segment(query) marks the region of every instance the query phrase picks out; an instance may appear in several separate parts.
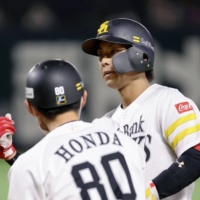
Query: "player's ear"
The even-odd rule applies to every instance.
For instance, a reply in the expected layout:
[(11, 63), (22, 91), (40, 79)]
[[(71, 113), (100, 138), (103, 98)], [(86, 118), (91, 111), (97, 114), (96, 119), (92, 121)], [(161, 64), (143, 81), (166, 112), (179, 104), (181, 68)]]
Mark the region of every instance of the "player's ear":
[(35, 116), (39, 116), (39, 113), (32, 105), (28, 100), (25, 100), (25, 104), (26, 108), (31, 115)]
[(85, 89), (82, 97), (82, 100), (83, 98), (81, 107), (82, 109), (85, 105), (87, 101), (87, 91)]

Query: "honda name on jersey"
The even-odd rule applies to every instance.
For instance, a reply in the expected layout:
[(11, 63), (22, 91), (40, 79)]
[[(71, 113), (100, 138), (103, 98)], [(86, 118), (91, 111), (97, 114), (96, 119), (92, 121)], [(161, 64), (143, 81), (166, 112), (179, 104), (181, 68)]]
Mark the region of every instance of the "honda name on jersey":
[(67, 162), (73, 157), (74, 157), (76, 153), (81, 153), (86, 150), (88, 149), (97, 147), (103, 145), (110, 144), (110, 143), (114, 145), (122, 146), (122, 145), (118, 137), (117, 138), (117, 134), (114, 134), (114, 137), (111, 138), (110, 135), (104, 132), (96, 132), (97, 137), (92, 136), (92, 134), (87, 134), (88, 137), (82, 136), (79, 137), (79, 139), (72, 139), (68, 141), (68, 145), (67, 143), (65, 147), (64, 143), (55, 153), (57, 155), (61, 156)]

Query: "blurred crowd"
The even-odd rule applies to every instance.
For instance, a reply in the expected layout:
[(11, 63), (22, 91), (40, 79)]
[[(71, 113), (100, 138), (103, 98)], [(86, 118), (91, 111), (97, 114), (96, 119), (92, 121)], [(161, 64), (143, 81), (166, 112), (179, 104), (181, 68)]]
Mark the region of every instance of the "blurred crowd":
[(82, 28), (85, 26), (90, 27), (95, 26), (103, 21), (113, 17), (114, 15), (133, 18), (149, 26), (160, 29), (171, 29), (185, 27), (187, 28), (192, 27), (196, 28), (200, 27), (200, 1), (196, 0), (142, 0), (128, 0), (124, 1), (120, 0), (111, 1), (103, 0), (100, 1), (88, 0), (29, 0), (0, 0), (0, 31), (7, 29), (23, 29), (29, 31), (48, 31), (56, 28), (74, 26)]

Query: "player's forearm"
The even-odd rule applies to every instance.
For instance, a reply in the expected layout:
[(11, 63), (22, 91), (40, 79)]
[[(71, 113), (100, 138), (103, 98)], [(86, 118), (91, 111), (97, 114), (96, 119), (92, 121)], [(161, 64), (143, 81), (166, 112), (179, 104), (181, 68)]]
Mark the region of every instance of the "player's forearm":
[(198, 178), (200, 177), (200, 152), (194, 149), (194, 148), (190, 148), (192, 149), (187, 150), (183, 155), (179, 157), (178, 162), (180, 163), (173, 163), (168, 169), (164, 171), (156, 177), (153, 181), (155, 183), (160, 199), (162, 199), (172, 195), (178, 192), (193, 182)]
[(12, 166), (17, 159), (21, 154), (18, 152), (16, 152), (16, 153), (9, 157), (5, 160), (8, 164)]

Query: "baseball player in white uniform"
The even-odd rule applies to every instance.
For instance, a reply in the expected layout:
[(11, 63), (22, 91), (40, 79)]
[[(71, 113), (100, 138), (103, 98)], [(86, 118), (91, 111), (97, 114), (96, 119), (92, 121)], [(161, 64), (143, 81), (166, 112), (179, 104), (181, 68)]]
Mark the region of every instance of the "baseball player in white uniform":
[[(82, 45), (83, 52), (99, 57), (99, 68), (102, 76), (107, 86), (118, 90), (121, 100), (121, 104), (115, 109), (103, 116), (103, 119), (111, 119), (118, 123), (119, 127), (118, 131), (129, 136), (140, 145), (145, 152), (147, 165), (145, 169), (146, 185), (146, 198), (151, 199), (184, 200), (191, 200), (194, 187), (194, 182), (200, 175), (200, 114), (198, 109), (194, 102), (175, 89), (155, 84), (150, 84), (153, 78), (154, 54), (154, 42), (152, 37), (148, 30), (141, 24), (133, 20), (120, 18), (104, 22), (99, 28), (97, 32), (97, 37), (86, 40)], [(98, 124), (98, 118), (93, 122)]]
[[(128, 137), (122, 134), (118, 134), (108, 127), (115, 127), (115, 122), (106, 120), (107, 127), (79, 121), (80, 112), (86, 101), (87, 94), (84, 88), (83, 82), (77, 70), (71, 63), (61, 60), (49, 60), (36, 65), (29, 72), (27, 76), (26, 87), (26, 98), (25, 102), (27, 110), (36, 118), (41, 129), (47, 134), (42, 140), (29, 150), (18, 157), (9, 172), (9, 190), (8, 199), (11, 200), (75, 200), (103, 200), (126, 199), (145, 200), (145, 186), (143, 170), (145, 167), (145, 154), (137, 144)], [(0, 122), (2, 135), (10, 132), (15, 133), (12, 120), (7, 118), (1, 117)], [(4, 152), (8, 152), (9, 146), (4, 146)], [(2, 156), (8, 157), (9, 155), (5, 153)], [(104, 120), (100, 120), (105, 124)]]

